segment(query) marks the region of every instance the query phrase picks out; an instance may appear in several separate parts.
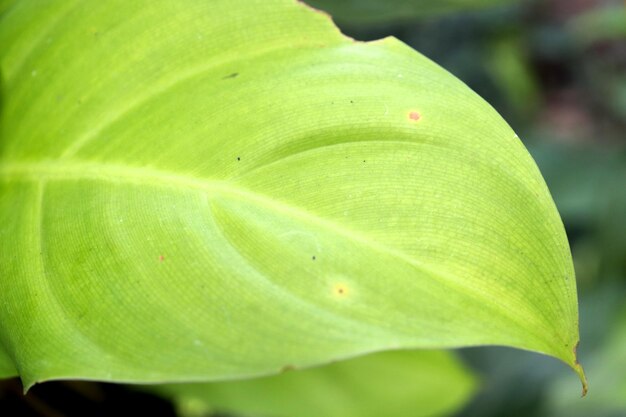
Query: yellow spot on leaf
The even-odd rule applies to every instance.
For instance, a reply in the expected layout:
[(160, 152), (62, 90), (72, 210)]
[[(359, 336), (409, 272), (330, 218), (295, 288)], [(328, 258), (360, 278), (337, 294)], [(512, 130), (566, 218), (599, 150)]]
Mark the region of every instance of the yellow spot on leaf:
[(348, 296), (350, 291), (348, 286), (344, 283), (335, 283), (333, 287), (333, 294), (337, 297), (344, 297)]

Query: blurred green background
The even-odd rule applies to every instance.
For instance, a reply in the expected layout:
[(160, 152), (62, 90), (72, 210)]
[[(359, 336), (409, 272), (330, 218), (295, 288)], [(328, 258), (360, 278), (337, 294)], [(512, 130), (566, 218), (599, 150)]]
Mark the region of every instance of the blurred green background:
[[(458, 353), (480, 381), (477, 395), (462, 409), (451, 415), (461, 417), (583, 417), (626, 417), (626, 3), (622, 0), (309, 0), (310, 4), (329, 12), (343, 32), (359, 40), (370, 40), (392, 35), (405, 42), (461, 79), (496, 108), (518, 133), (541, 169), (562, 216), (570, 241), (576, 267), (580, 300), (581, 334), (579, 357), (587, 372), (590, 385), (589, 397), (581, 399), (578, 379), (565, 365), (540, 355), (495, 347), (462, 349)], [(15, 415), (33, 416), (124, 415), (176, 415), (176, 407), (162, 399), (117, 385), (69, 382), (51, 383), (36, 387), (24, 398), (18, 380), (0, 381), (0, 410), (15, 410)]]

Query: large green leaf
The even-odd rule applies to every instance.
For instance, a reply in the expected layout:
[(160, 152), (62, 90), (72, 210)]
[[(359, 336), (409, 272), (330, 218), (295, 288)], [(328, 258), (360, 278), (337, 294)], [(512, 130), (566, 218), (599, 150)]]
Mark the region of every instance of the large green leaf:
[(199, 384), (173, 384), (156, 386), (152, 389), (172, 398), (179, 407), (183, 416), (208, 415), (211, 411), (232, 412), (243, 416), (302, 417), (377, 417), (381, 416), (396, 417), (428, 417), (449, 413), (464, 403), (474, 390), (475, 384), (473, 377), (448, 353), (433, 351), (397, 351), (379, 353), (326, 366), (302, 371), (289, 371), (281, 375), (249, 380)]
[(18, 1), (1, 15), (0, 43), (3, 101), (0, 117), (0, 343), (27, 387), (38, 381), (66, 378), (143, 382), (219, 380), (277, 373), (286, 366), (305, 367), (375, 351), (401, 347), (434, 348), (489, 344), (507, 345), (553, 355), (583, 374), (574, 357), (578, 338), (576, 284), (566, 237), (557, 211), (538, 170), (516, 135), (491, 107), (450, 74), (393, 38), (371, 43), (357, 43), (341, 35), (326, 16), (292, 0), (118, 2)]

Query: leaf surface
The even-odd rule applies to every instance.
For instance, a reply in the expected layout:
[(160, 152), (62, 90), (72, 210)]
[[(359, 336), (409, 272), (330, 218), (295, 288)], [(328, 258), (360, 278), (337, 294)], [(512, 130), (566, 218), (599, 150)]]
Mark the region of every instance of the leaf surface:
[(427, 417), (448, 414), (462, 405), (475, 390), (475, 380), (453, 355), (440, 351), (395, 351), (374, 354), (304, 371), (288, 371), (280, 375), (242, 381), (196, 384), (172, 384), (160, 385), (150, 388), (173, 399), (178, 406), (183, 416), (207, 415), (211, 412), (227, 412), (242, 416), (305, 417), (377, 417), (383, 415), (391, 417)]
[(575, 361), (578, 326), (575, 278), (564, 228), (540, 173), (514, 132), (489, 105), (447, 72), (392, 37), (372, 43), (355, 42), (341, 35), (327, 16), (291, 0), (118, 2), (16, 1), (0, 16), (0, 65), (3, 101), (0, 116), (0, 342), (27, 387), (38, 381), (67, 378), (139, 382), (224, 380), (276, 373), (286, 366), (307, 367), (374, 351), (401, 348), (442, 348), (486, 344), (507, 345), (553, 355), (582, 372)]
[(11, 377), (17, 375), (17, 372), (10, 357), (8, 355), (4, 350), (0, 349), (0, 378), (4, 378)]

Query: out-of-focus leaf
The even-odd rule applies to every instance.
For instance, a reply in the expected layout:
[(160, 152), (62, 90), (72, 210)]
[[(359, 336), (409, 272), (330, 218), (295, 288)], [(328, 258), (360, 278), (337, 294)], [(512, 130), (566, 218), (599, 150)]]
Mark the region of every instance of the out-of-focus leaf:
[(185, 416), (206, 415), (211, 411), (231, 413), (242, 416), (301, 417), (380, 417), (422, 417), (448, 414), (462, 405), (474, 391), (476, 381), (454, 356), (445, 352), (429, 351), (394, 351), (374, 354), (322, 367), (299, 371), (289, 371), (280, 375), (251, 380), (201, 384), (173, 384), (149, 388), (173, 399)]
[(495, 82), (506, 97), (509, 106), (513, 108), (515, 113), (523, 117), (528, 118), (536, 110), (539, 99), (538, 87), (528, 63), (527, 59), (524, 54), (526, 50), (518, 39), (505, 37), (494, 42), (489, 49), (489, 70), (492, 75)]
[(339, 21), (351, 24), (369, 24), (384, 23), (397, 20), (405, 20), (413, 18), (462, 11), (473, 10), (505, 4), (513, 3), (520, 0), (390, 0), (305, 0), (311, 5), (327, 11)]
[(588, 45), (598, 41), (614, 39), (626, 38), (626, 4), (622, 3), (599, 8), (593, 8), (571, 20), (568, 25), (569, 29), (575, 36), (578, 41), (583, 45)]
[(608, 95), (609, 105), (612, 110), (621, 117), (626, 118), (626, 75), (622, 72), (621, 74), (616, 76), (610, 80), (611, 93)]
[(28, 388), (37, 381), (72, 378), (141, 382), (210, 381), (274, 374), (288, 365), (302, 368), (379, 350), (415, 347), (438, 348), (486, 344), (508, 345), (555, 356), (582, 374), (574, 352), (579, 339), (575, 275), (562, 223), (538, 169), (513, 131), (489, 105), (447, 72), (393, 38), (362, 44), (342, 36), (327, 17), (291, 0), (46, 2), (17, 1), (0, 19), (0, 67), (5, 95), (0, 120), (0, 343)]

